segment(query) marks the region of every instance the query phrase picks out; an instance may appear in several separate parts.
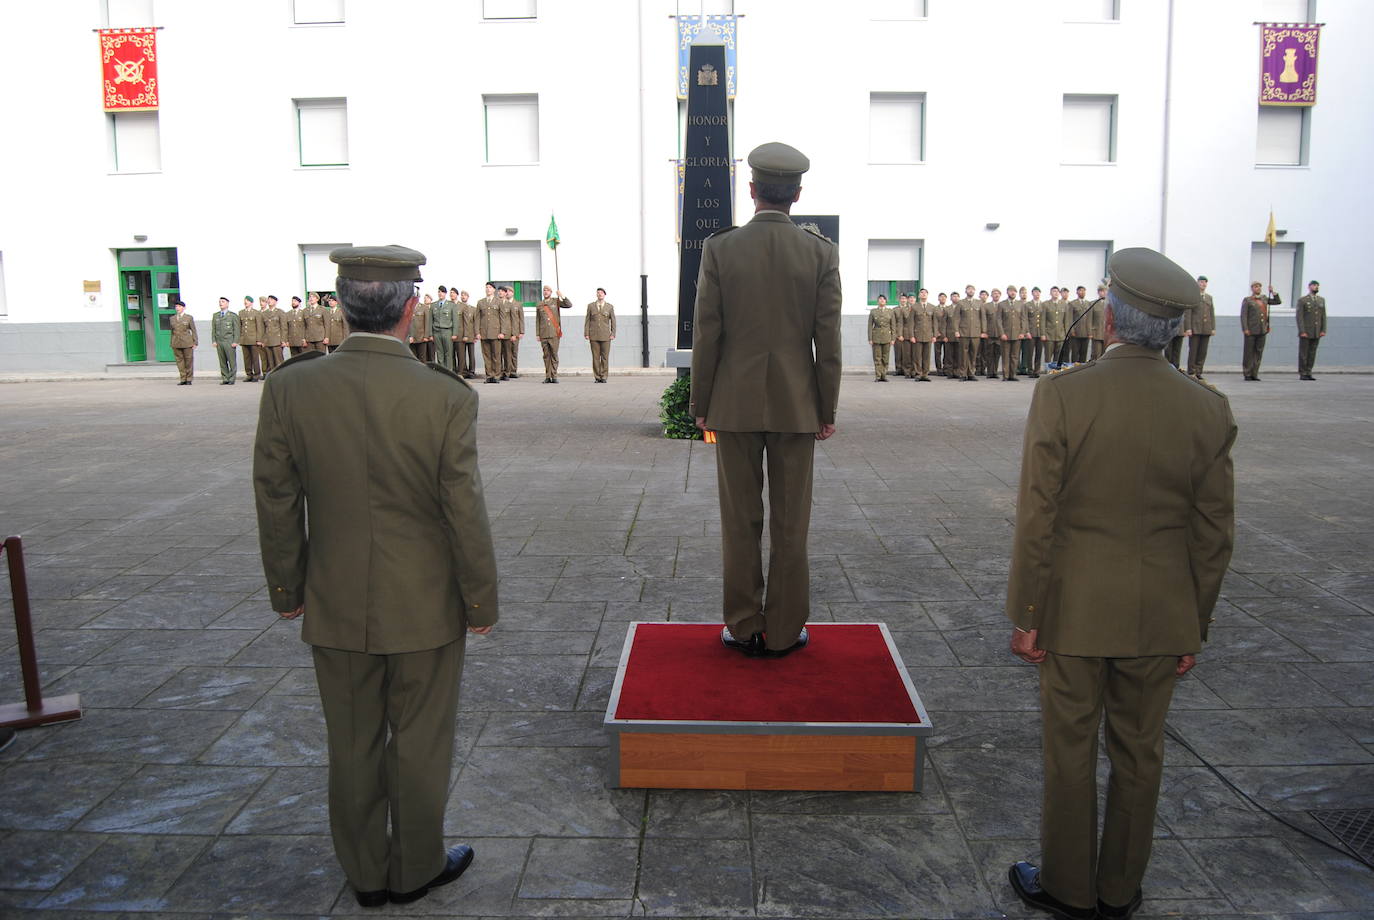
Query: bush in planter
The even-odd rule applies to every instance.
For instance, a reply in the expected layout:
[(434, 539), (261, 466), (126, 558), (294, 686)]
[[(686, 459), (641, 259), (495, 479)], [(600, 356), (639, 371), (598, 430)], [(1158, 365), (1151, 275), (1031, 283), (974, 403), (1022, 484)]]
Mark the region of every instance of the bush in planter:
[(694, 418), (689, 411), (690, 391), (690, 376), (684, 376), (678, 378), (666, 388), (660, 402), (664, 437), (674, 439), (702, 440), (704, 434), (696, 427)]

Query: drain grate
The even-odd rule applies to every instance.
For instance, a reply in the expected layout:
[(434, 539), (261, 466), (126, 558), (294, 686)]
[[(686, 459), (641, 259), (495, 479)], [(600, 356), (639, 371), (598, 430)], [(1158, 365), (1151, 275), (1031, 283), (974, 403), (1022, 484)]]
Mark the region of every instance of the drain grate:
[(1309, 814), (1368, 864), (1374, 864), (1374, 809), (1349, 809), (1341, 810), (1310, 811)]

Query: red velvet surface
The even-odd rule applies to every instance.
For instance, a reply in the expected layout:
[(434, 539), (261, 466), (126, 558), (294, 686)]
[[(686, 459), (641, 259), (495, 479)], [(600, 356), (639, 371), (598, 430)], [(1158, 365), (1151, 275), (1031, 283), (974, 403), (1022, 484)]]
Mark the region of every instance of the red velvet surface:
[(809, 647), (780, 659), (750, 658), (721, 646), (719, 624), (642, 623), (638, 625), (614, 718), (641, 720), (916, 723), (920, 721), (878, 626), (850, 624), (808, 624)]

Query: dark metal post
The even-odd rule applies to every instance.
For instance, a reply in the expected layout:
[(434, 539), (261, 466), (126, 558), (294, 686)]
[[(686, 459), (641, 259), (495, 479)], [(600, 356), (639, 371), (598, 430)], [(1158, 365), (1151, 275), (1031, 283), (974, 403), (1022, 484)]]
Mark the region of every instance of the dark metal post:
[(642, 368), (650, 368), (649, 319), (647, 296), (647, 274), (641, 274), (641, 305), (642, 345)]

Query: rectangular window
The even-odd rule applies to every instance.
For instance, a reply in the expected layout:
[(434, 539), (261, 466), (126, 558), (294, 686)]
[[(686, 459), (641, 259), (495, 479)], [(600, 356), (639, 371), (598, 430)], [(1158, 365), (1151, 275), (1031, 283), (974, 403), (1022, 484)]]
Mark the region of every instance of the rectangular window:
[[(1280, 242), (1273, 248), (1272, 269), (1272, 284), (1284, 303), (1272, 309), (1290, 311), (1295, 308), (1296, 301), (1305, 291), (1305, 287), (1299, 287), (1302, 275), (1303, 247), (1302, 243)], [(1270, 282), (1270, 247), (1265, 242), (1254, 242), (1252, 247), (1250, 270), (1242, 296), (1250, 294), (1249, 282), (1259, 281), (1262, 286), (1262, 293), (1267, 295)]]
[(345, 20), (345, 0), (292, 0), (293, 10), (293, 21), (297, 24), (342, 24)]
[(869, 162), (877, 164), (904, 163), (921, 163), (924, 157), (924, 93), (870, 93), (870, 108)]
[(537, 14), (537, 0), (482, 0), (483, 19), (495, 20), (535, 19)]
[(1089, 164), (1112, 163), (1117, 159), (1115, 146), (1117, 97), (1113, 95), (1073, 95), (1065, 94), (1063, 100), (1061, 164)]
[(329, 253), (334, 249), (352, 244), (342, 242), (327, 244), (299, 244), (302, 269), (303, 291), (334, 292), (338, 266), (329, 259)]
[(871, 20), (879, 21), (924, 19), (928, 16), (927, 0), (868, 0), (869, 11)]
[(1071, 290), (1081, 286), (1086, 288), (1089, 299), (1096, 299), (1096, 288), (1107, 276), (1107, 265), (1112, 249), (1111, 241), (1066, 241), (1059, 242), (1058, 259), (1058, 273), (1052, 284), (1067, 285)]
[(161, 171), (159, 123), (159, 112), (149, 112), (112, 113), (108, 114), (112, 149), (113, 171), (119, 173), (142, 173)]
[(149, 27), (155, 25), (153, 4), (153, 0), (103, 0), (104, 28), (115, 28)]
[(1259, 21), (1265, 22), (1288, 23), (1302, 23), (1315, 21), (1315, 0), (1260, 0)]
[(542, 264), (541, 243), (537, 241), (487, 241), (488, 278), (497, 284), (506, 284), (513, 288), (515, 301), (527, 306), (534, 306), (542, 296)]
[(868, 247), (868, 303), (876, 306), (878, 294), (886, 295), (890, 304), (895, 305), (901, 292), (912, 293), (918, 290), (923, 254), (923, 240), (870, 240)]
[(491, 164), (536, 164), (539, 160), (539, 118), (538, 97), (535, 93), (509, 95), (484, 95), (486, 143), (486, 163)]
[(1259, 106), (1257, 128), (1256, 165), (1300, 166), (1308, 163), (1308, 141), (1310, 134), (1310, 108), (1305, 106)]
[(293, 99), (296, 108), (297, 118), (299, 165), (303, 167), (348, 165), (347, 102), (345, 98)]
[(1093, 22), (1118, 21), (1120, 17), (1119, 0), (1061, 0), (1063, 7), (1063, 17), (1065, 22)]

